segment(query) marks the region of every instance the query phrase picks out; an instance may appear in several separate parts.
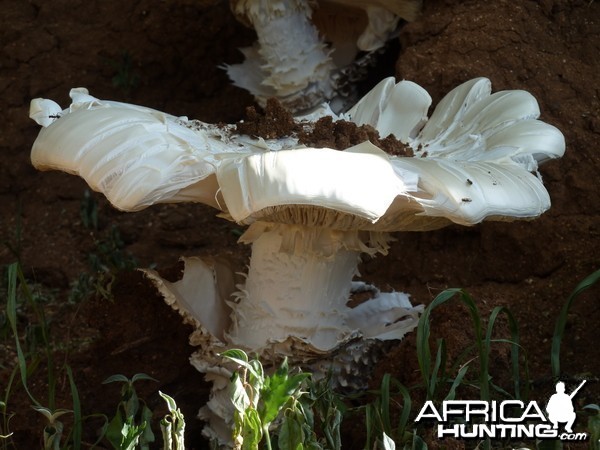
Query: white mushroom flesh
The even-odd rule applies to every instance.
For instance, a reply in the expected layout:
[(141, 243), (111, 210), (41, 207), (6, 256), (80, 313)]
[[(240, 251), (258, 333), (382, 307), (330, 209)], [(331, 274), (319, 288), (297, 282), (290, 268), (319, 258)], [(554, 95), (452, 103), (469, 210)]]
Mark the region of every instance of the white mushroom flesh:
[(539, 109), (534, 98), (524, 91), (507, 91), (491, 94), (490, 81), (482, 78), (462, 84), (445, 97), (427, 120), (431, 98), (416, 84), (385, 79), (342, 117), (377, 128), (382, 136), (391, 133), (414, 149), (415, 157), (390, 157), (367, 141), (344, 152), (302, 147), (293, 136), (277, 142), (234, 135), (233, 127), (220, 127), (175, 117), (148, 108), (94, 99), (83, 89), (72, 90), (73, 103), (66, 111), (50, 100), (32, 100), (31, 116), (44, 127), (32, 147), (32, 162), (38, 169), (59, 169), (82, 176), (92, 188), (101, 191), (119, 209), (133, 211), (161, 202), (199, 201), (216, 207), (225, 217), (250, 227), (241, 240), (252, 245), (252, 257), (245, 283), (235, 287), (233, 271), (219, 263), (187, 258), (183, 279), (172, 284), (151, 271), (146, 271), (168, 302), (198, 328), (189, 340), (200, 347), (191, 362), (215, 382), (214, 394), (204, 417), (212, 417), (211, 433), (225, 429), (230, 411), (223, 402), (228, 370), (219, 366), (218, 353), (230, 346), (241, 346), (273, 360), (287, 354), (319, 371), (335, 367), (340, 384), (358, 383), (360, 371), (372, 364), (375, 354), (373, 341), (399, 338), (415, 327), (420, 309), (412, 307), (405, 294), (374, 292), (374, 298), (353, 309), (347, 306), (361, 254), (385, 253), (391, 231), (436, 229), (451, 223), (470, 225), (485, 220), (532, 219), (550, 207), (550, 200), (537, 171), (538, 163), (562, 156), (565, 146), (563, 135), (554, 127), (538, 120)]
[(243, 49), (246, 60), (243, 64), (227, 66), (228, 73), (234, 84), (251, 92), (263, 107), (268, 98), (277, 97), (285, 105), (295, 110), (305, 110), (316, 106), (333, 95), (333, 87), (330, 75), (335, 67), (329, 55), (329, 51), (310, 20), (311, 8), (306, 0), (239, 0), (234, 3), (234, 11), (251, 22), (258, 36), (258, 42), (254, 47)]

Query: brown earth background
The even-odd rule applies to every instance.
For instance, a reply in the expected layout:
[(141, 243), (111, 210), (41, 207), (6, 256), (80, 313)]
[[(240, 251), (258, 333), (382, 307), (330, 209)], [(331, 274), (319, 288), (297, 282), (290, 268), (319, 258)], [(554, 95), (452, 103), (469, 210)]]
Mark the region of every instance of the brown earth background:
[[(187, 417), (189, 448), (207, 448), (194, 414), (206, 399), (208, 386), (189, 364), (188, 331), (137, 272), (120, 272), (113, 284), (113, 301), (95, 296), (75, 303), (67, 301), (74, 282), (90, 270), (89, 255), (98, 252), (98, 245), (117, 226), (123, 243), (122, 250), (134, 255), (140, 267), (174, 268), (180, 256), (226, 256), (242, 270), (249, 251), (236, 243), (239, 227), (215, 217), (213, 209), (194, 204), (158, 206), (136, 213), (118, 213), (100, 195), (94, 194), (100, 223), (96, 230), (84, 227), (80, 212), (86, 186), (79, 178), (60, 173), (39, 173), (29, 163), (29, 151), (39, 129), (28, 117), (29, 100), (36, 97), (52, 98), (66, 107), (70, 88), (84, 86), (96, 97), (135, 103), (209, 122), (232, 123), (242, 118), (253, 98), (230, 84), (220, 65), (242, 61), (238, 48), (253, 43), (255, 33), (236, 22), (225, 2), (182, 0), (153, 1), (147, 0), (0, 0), (0, 263), (3, 267), (18, 260), (28, 279), (53, 297), (46, 307), (61, 364), (67, 362), (72, 367), (85, 413), (113, 413), (119, 397), (118, 386), (100, 383), (113, 374), (147, 373), (160, 381), (139, 383), (138, 390), (159, 417), (164, 411), (158, 389), (173, 395)], [(362, 278), (377, 285), (410, 293), (414, 303), (428, 304), (443, 288), (463, 287), (474, 297), (483, 318), (496, 306), (507, 306), (518, 321), (522, 347), (527, 354), (532, 399), (546, 399), (553, 391), (550, 366), (551, 338), (559, 311), (578, 282), (600, 267), (600, 153), (600, 2), (587, 0), (495, 1), (426, 0), (421, 18), (402, 28), (396, 53), (369, 76), (375, 81), (395, 72), (397, 78), (413, 80), (431, 92), (435, 104), (449, 90), (472, 77), (490, 77), (494, 90), (526, 89), (539, 100), (543, 120), (557, 126), (565, 135), (568, 150), (562, 159), (545, 164), (541, 171), (553, 202), (551, 210), (533, 222), (486, 223), (470, 228), (454, 226), (439, 231), (419, 234), (398, 234), (389, 255), (362, 262)], [(600, 402), (599, 291), (597, 285), (576, 300), (570, 312), (562, 348), (562, 379), (574, 387), (581, 378), (589, 381), (577, 397), (577, 406)], [(451, 357), (473, 342), (473, 333), (467, 311), (456, 302), (435, 311), (432, 321), (433, 335), (446, 338)], [(41, 420), (20, 388), (9, 399), (8, 411), (16, 413), (10, 423), (16, 449), (40, 448)], [(413, 335), (395, 346), (375, 371), (372, 384), (376, 388), (382, 373), (389, 372), (409, 386), (419, 381)], [(492, 355), (492, 374), (496, 383), (511, 386), (506, 348), (499, 344)], [(7, 338), (0, 347), (0, 389), (5, 387), (16, 359)], [(29, 383), (43, 404), (47, 390), (42, 366)], [(71, 408), (67, 379), (59, 379), (58, 407)], [(357, 439), (345, 447), (358, 448), (363, 444)], [(23, 326), (32, 318), (23, 313)]]

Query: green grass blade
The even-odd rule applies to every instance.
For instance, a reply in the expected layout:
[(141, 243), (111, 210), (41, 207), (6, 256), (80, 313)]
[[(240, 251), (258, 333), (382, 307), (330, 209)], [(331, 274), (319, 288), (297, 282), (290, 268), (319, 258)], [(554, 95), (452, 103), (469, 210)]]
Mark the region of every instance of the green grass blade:
[(383, 432), (388, 435), (392, 435), (392, 430), (390, 414), (390, 383), (391, 375), (387, 373), (383, 376), (381, 387), (381, 391), (380, 393), (381, 403), (380, 408), (383, 428)]
[(489, 377), (488, 370), (486, 365), (487, 359), (483, 357), (485, 351), (483, 342), (481, 320), (478, 310), (473, 300), (468, 293), (460, 289), (453, 288), (442, 291), (424, 311), (419, 321), (416, 340), (417, 354), (419, 365), (426, 389), (427, 399), (432, 401), (435, 397), (435, 390), (436, 386), (432, 386), (431, 381), (437, 379), (431, 377), (436, 370), (431, 368), (431, 352), (429, 347), (430, 327), (430, 316), (433, 310), (444, 303), (458, 295), (458, 297), (467, 308), (471, 317), (474, 326), (475, 336), (475, 342), (480, 358), (481, 369), (480, 383), (481, 399), (489, 399)]
[(569, 310), (574, 300), (583, 292), (594, 285), (600, 278), (600, 270), (597, 270), (579, 283), (566, 302), (563, 306), (556, 322), (555, 329), (552, 341), (551, 354), (551, 362), (552, 374), (555, 379), (560, 378), (560, 348)]
[(430, 384), (432, 386), (432, 390), (435, 394), (438, 389), (438, 381), (446, 379), (445, 378), (446, 352), (446, 347), (444, 339), (438, 339), (438, 345), (437, 349), (435, 362), (431, 377)]
[[(489, 354), (491, 350), (492, 336), (493, 328), (497, 318), (502, 313), (504, 313), (508, 319), (509, 329), (511, 336), (511, 357), (512, 377), (514, 386), (514, 395), (516, 399), (521, 399), (521, 385), (519, 365), (519, 360), (520, 338), (518, 329), (518, 325), (514, 317), (508, 308), (499, 306), (494, 308), (490, 316), (484, 342), (484, 354), (486, 358), (489, 358)], [(489, 359), (486, 365), (489, 370)]]
[(403, 397), (403, 405), (398, 422), (397, 433), (396, 432), (397, 439), (401, 442), (403, 437), (407, 431), (408, 422), (412, 406), (412, 400), (409, 391), (402, 383), (395, 379), (392, 379), (394, 386)]
[(430, 328), (430, 322), (429, 318), (433, 309), (450, 299), (461, 291), (458, 289), (447, 289), (436, 296), (434, 300), (424, 311), (417, 326), (416, 346), (417, 350), (417, 357), (420, 370), (426, 389), (427, 399), (433, 399), (434, 395), (434, 391), (430, 381), (432, 373), (431, 364), (431, 351), (429, 346)]
[(20, 269), (17, 263), (13, 263), (8, 268), (8, 288), (7, 309), (6, 313), (13, 334), (15, 339), (15, 346), (17, 354), (17, 360), (22, 384), (25, 391), (31, 400), (36, 406), (41, 407), (41, 405), (33, 396), (29, 390), (27, 382), (28, 366), (23, 350), (20, 343), (18, 334), (16, 313), (17, 307), (17, 283), (19, 276)]
[(374, 418), (375, 412), (375, 408), (373, 404), (367, 404), (365, 408), (365, 416), (366, 438), (366, 444), (365, 448), (368, 449), (372, 448), (375, 431), (375, 422)]
[(44, 351), (46, 358), (48, 389), (47, 387), (48, 397), (48, 407), (53, 410), (56, 409), (56, 400), (55, 402), (57, 377), (53, 351), (51, 344), (49, 325), (45, 315), (43, 307), (40, 307), (28, 284), (20, 267), (18, 265), (16, 273), (18, 280), (18, 287), (22, 292), (33, 311), (40, 325), (39, 330), (40, 330)]
[(444, 400), (455, 400), (456, 390), (458, 387), (462, 383), (464, 376), (465, 376), (468, 369), (468, 364), (465, 364), (465, 365), (461, 367), (457, 375), (453, 381), (453, 382), (449, 391)]
[(83, 423), (80, 398), (77, 387), (75, 383), (71, 368), (67, 365), (66, 367), (67, 375), (69, 382), (71, 392), (73, 407), (74, 421), (72, 433), (73, 445), (73, 450), (80, 450), (81, 446), (83, 431)]
[(415, 430), (415, 433), (413, 434), (413, 438), (410, 449), (413, 450), (428, 450), (428, 447), (424, 440), (419, 436), (418, 435)]
[(600, 450), (600, 406), (596, 404), (590, 404), (583, 407), (584, 410), (589, 413), (587, 424), (587, 430), (589, 433), (590, 450)]

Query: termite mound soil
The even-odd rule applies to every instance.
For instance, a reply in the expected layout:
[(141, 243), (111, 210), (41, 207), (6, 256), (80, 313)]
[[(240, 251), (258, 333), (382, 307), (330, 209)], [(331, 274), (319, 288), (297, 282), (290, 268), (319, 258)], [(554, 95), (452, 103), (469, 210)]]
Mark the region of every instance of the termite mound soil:
[[(75, 1), (5, 0), (0, 18), (0, 102), (0, 265), (19, 261), (28, 279), (47, 295), (45, 304), (59, 363), (71, 366), (85, 414), (113, 414), (118, 400), (118, 386), (100, 384), (108, 375), (146, 373), (160, 381), (138, 383), (140, 393), (156, 411), (156, 419), (162, 412), (158, 389), (174, 396), (186, 416), (189, 448), (208, 448), (193, 413), (206, 398), (207, 386), (187, 364), (187, 329), (137, 272), (121, 272), (113, 283), (114, 300), (93, 296), (78, 303), (68, 303), (75, 282), (91, 269), (90, 256), (98, 253), (114, 226), (120, 231), (121, 250), (135, 255), (138, 266), (171, 271), (180, 256), (225, 257), (243, 272), (249, 249), (236, 243), (242, 229), (215, 216), (216, 210), (196, 204), (160, 205), (130, 215), (115, 210), (101, 196), (94, 194), (99, 225), (94, 229), (84, 227), (81, 214), (86, 184), (77, 177), (60, 173), (39, 173), (30, 166), (29, 152), (39, 128), (27, 117), (30, 98), (46, 97), (68, 106), (68, 89), (85, 85), (93, 96), (145, 105), (173, 114), (214, 123), (236, 123), (253, 102), (249, 95), (231, 85), (220, 65), (242, 61), (238, 48), (252, 44), (256, 36), (234, 20), (226, 2), (179, 0), (168, 2), (102, 0)], [(362, 261), (361, 278), (384, 288), (410, 292), (414, 303), (429, 304), (440, 291), (451, 286), (465, 288), (473, 297), (485, 323), (494, 307), (508, 307), (519, 325), (521, 347), (526, 355), (531, 398), (545, 403), (554, 389), (549, 361), (552, 336), (559, 311), (579, 281), (599, 268), (600, 228), (600, 159), (597, 146), (600, 136), (600, 105), (597, 75), (600, 71), (600, 2), (587, 0), (497, 1), (428, 0), (420, 18), (402, 29), (399, 39), (402, 48), (387, 69), (426, 88), (436, 104), (447, 91), (472, 77), (490, 77), (494, 90), (526, 89), (539, 100), (542, 119), (558, 127), (566, 135), (567, 155), (542, 167), (541, 172), (553, 203), (551, 210), (532, 222), (486, 223), (470, 228), (454, 226), (436, 232), (397, 235), (388, 255)], [(589, 381), (576, 397), (576, 407), (598, 402), (600, 367), (597, 340), (600, 305), (597, 285), (576, 299), (570, 310), (561, 349), (561, 376), (570, 392), (583, 377)], [(432, 340), (445, 338), (450, 361), (473, 343), (473, 329), (466, 309), (453, 301), (433, 312)], [(11, 441), (17, 449), (39, 448), (42, 422), (18, 383), (9, 398)], [(372, 384), (375, 388), (386, 371), (410, 387), (420, 381), (413, 334), (393, 347), (388, 357), (375, 368)], [(511, 390), (512, 378), (506, 345), (496, 344), (490, 367), (494, 383)], [(0, 343), (0, 387), (6, 387), (16, 358), (8, 338)], [(57, 386), (57, 407), (72, 409), (68, 380), (62, 371)], [(47, 378), (41, 365), (29, 385), (43, 404), (47, 397)], [(357, 425), (343, 448), (362, 448), (365, 434)], [(19, 323), (23, 327), (36, 321), (24, 306)], [(495, 336), (508, 338), (507, 326), (502, 315)], [(475, 399), (478, 393), (463, 389), (456, 395), (463, 399)], [(86, 443), (93, 443), (95, 427), (86, 431)], [(467, 375), (476, 380), (476, 360)], [(451, 446), (431, 438), (429, 445)], [(413, 418), (420, 394), (415, 390)], [(452, 446), (460, 447), (469, 444), (461, 440)], [(586, 426), (582, 418), (575, 429)]]
[(255, 137), (261, 137), (265, 139), (278, 139), (293, 136), (298, 138), (299, 143), (308, 147), (323, 148), (329, 148), (337, 150), (344, 150), (367, 141), (377, 146), (390, 155), (399, 156), (413, 156), (412, 148), (397, 139), (393, 134), (381, 137), (376, 129), (369, 125), (359, 125), (342, 119), (335, 120), (330, 116), (322, 117), (313, 123), (304, 121), (295, 121), (292, 114), (282, 106), (278, 99), (268, 99), (264, 111), (253, 106), (247, 108), (245, 118), (236, 124), (237, 132)]

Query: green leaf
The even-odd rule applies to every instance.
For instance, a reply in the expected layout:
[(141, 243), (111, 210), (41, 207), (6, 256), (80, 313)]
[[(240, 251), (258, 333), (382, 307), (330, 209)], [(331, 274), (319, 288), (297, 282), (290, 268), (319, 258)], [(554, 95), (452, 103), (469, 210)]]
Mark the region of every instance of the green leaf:
[(73, 375), (71, 367), (67, 364), (66, 369), (68, 378), (71, 392), (73, 406), (74, 420), (72, 441), (73, 439), (73, 450), (80, 450), (81, 446), (83, 430), (83, 421), (81, 413), (81, 405), (79, 395), (75, 381)]
[(304, 381), (311, 376), (309, 373), (299, 373), (289, 378), (287, 362), (285, 360), (281, 367), (270, 377), (266, 378), (264, 387), (261, 393), (262, 403), (260, 410), (263, 423), (268, 424), (275, 420), (284, 405), (289, 401), (293, 394), (297, 392)]
[(44, 450), (60, 450), (60, 443), (62, 436), (63, 429), (63, 425), (61, 422), (55, 421), (50, 425), (47, 425), (44, 429), (43, 437), (44, 443)]
[(230, 385), (231, 392), (230, 397), (232, 402), (234, 406), (240, 413), (244, 413), (245, 410), (250, 407), (251, 403), (250, 399), (241, 379), (237, 373), (235, 373), (231, 382)]
[(324, 447), (318, 439), (315, 433), (314, 428), (310, 427), (306, 422), (302, 426), (304, 437), (303, 447), (307, 450), (324, 450), (325, 448), (328, 450), (341, 450), (341, 447)]
[(185, 422), (184, 417), (177, 406), (175, 400), (170, 396), (159, 391), (159, 395), (166, 401), (170, 412), (161, 420), (160, 424), (163, 437), (163, 450), (185, 450), (185, 445), (184, 440)]
[(489, 376), (487, 364), (488, 360), (485, 355), (485, 348), (483, 340), (483, 333), (481, 323), (481, 318), (475, 303), (469, 294), (462, 290), (453, 288), (442, 291), (424, 311), (418, 323), (416, 340), (417, 356), (419, 366), (426, 389), (427, 399), (436, 399), (437, 375), (437, 371), (446, 362), (441, 360), (443, 359), (443, 349), (439, 344), (434, 368), (432, 369), (431, 351), (429, 347), (430, 327), (430, 316), (435, 308), (446, 302), (456, 296), (467, 308), (472, 321), (475, 333), (475, 343), (479, 354), (480, 366), (480, 375), (479, 379), (480, 397), (485, 400), (489, 400)]
[(136, 375), (135, 373), (131, 379), (131, 384), (132, 384), (139, 380), (144, 380), (158, 382), (158, 380), (144, 373), (137, 373)]
[(596, 404), (589, 404), (583, 407), (584, 410), (591, 412), (591, 415), (589, 415), (587, 425), (587, 430), (589, 433), (589, 438), (590, 446), (591, 450), (600, 450), (600, 406)]
[(302, 426), (295, 417), (285, 417), (280, 427), (278, 439), (279, 450), (298, 450), (303, 449), (304, 434), (302, 430)]
[(125, 424), (121, 430), (121, 440), (120, 444), (117, 448), (120, 450), (135, 450), (135, 447), (138, 443), (141, 435), (143, 431), (142, 427), (139, 427), (132, 424)]
[(52, 411), (48, 408), (34, 405), (32, 408), (43, 415), (46, 419), (49, 424), (51, 425), (55, 423), (57, 418), (67, 413), (73, 412), (69, 410), (60, 409)]
[(451, 386), (450, 390), (445, 398), (445, 400), (454, 400), (455, 398), (456, 390), (457, 388), (461, 383), (468, 369), (468, 364), (465, 364), (465, 365), (461, 367)]
[(262, 367), (258, 361), (261, 370), (257, 370), (256, 364), (252, 364), (252, 361), (249, 362), (247, 354), (241, 350), (235, 349), (231, 349), (221, 353), (221, 356), (231, 360), (240, 366), (246, 369), (254, 377), (255, 381), (262, 381), (263, 378)]
[(323, 432), (324, 432), (328, 447), (333, 450), (341, 449), (342, 445), (341, 439), (340, 428), (342, 420), (342, 414), (338, 409), (334, 407), (330, 407), (327, 416)]
[(229, 359), (242, 361), (243, 362), (248, 363), (249, 359), (247, 354), (242, 350), (238, 349), (229, 349), (222, 353), (221, 352), (221, 356)]
[(242, 435), (243, 441), (242, 446), (242, 450), (258, 450), (258, 446), (263, 436), (263, 432), (259, 415), (255, 409), (251, 408), (246, 411), (246, 412), (242, 429)]
[(395, 443), (384, 431), (382, 440), (383, 448), (385, 450), (395, 450), (396, 448)]
[[(27, 363), (21, 344), (17, 327), (17, 293), (20, 286), (26, 289), (26, 285), (23, 285), (23, 275), (20, 267), (18, 263), (12, 263), (8, 268), (7, 304), (6, 309), (6, 315), (15, 340), (15, 347), (17, 354), (17, 359), (20, 375), (22, 385), (25, 391), (33, 403), (38, 406), (42, 406), (33, 396), (29, 389), (27, 381), (28, 370)], [(21, 286), (18, 285), (21, 280)]]
[(164, 399), (171, 414), (172, 414), (178, 411), (178, 408), (174, 399), (170, 396), (160, 391), (159, 390), (159, 395)]
[(302, 416), (305, 422), (311, 429), (315, 429), (315, 414), (312, 407), (316, 407), (314, 400), (308, 399), (308, 395), (302, 395), (298, 400), (296, 406), (297, 410)]
[(115, 449), (120, 449), (123, 441), (123, 431), (125, 424), (124, 424), (120, 414), (116, 414), (109, 423), (106, 429), (105, 436), (107, 439)]
[(120, 382), (129, 383), (129, 378), (124, 375), (120, 374), (115, 374), (102, 381), (102, 384), (106, 384), (116, 382)]
[(560, 349), (562, 339), (568, 316), (568, 313), (572, 303), (580, 294), (594, 285), (600, 278), (600, 270), (597, 270), (580, 282), (571, 294), (561, 310), (561, 311), (555, 325), (555, 329), (552, 341), (551, 354), (551, 365), (553, 377), (557, 380), (560, 376)]
[(130, 385), (124, 392), (122, 402), (124, 409), (125, 416), (128, 420), (129, 418), (134, 419), (139, 411), (139, 400), (136, 392), (134, 388)]
[(415, 432), (413, 435), (413, 439), (411, 445), (411, 450), (428, 450), (428, 446), (427, 445), (421, 437)]
[[(518, 328), (518, 324), (509, 309), (505, 307), (497, 306), (493, 310), (489, 317), (487, 330), (484, 341), (485, 355), (486, 359), (489, 359), (491, 346), (491, 342), (508, 342), (511, 346), (511, 354), (512, 376), (514, 391), (514, 398), (524, 400), (524, 398), (521, 394), (521, 383), (519, 357), (520, 341)], [(494, 325), (497, 318), (500, 313), (504, 313), (507, 317), (512, 340), (508, 341), (491, 339)], [(528, 375), (527, 364), (525, 364), (525, 368), (526, 378)], [(484, 367), (489, 368), (489, 364), (486, 360)]]
[(151, 428), (152, 412), (145, 404), (142, 410), (142, 416), (140, 425), (143, 431), (140, 438), (142, 444), (145, 444), (154, 442), (155, 438), (154, 434)]

